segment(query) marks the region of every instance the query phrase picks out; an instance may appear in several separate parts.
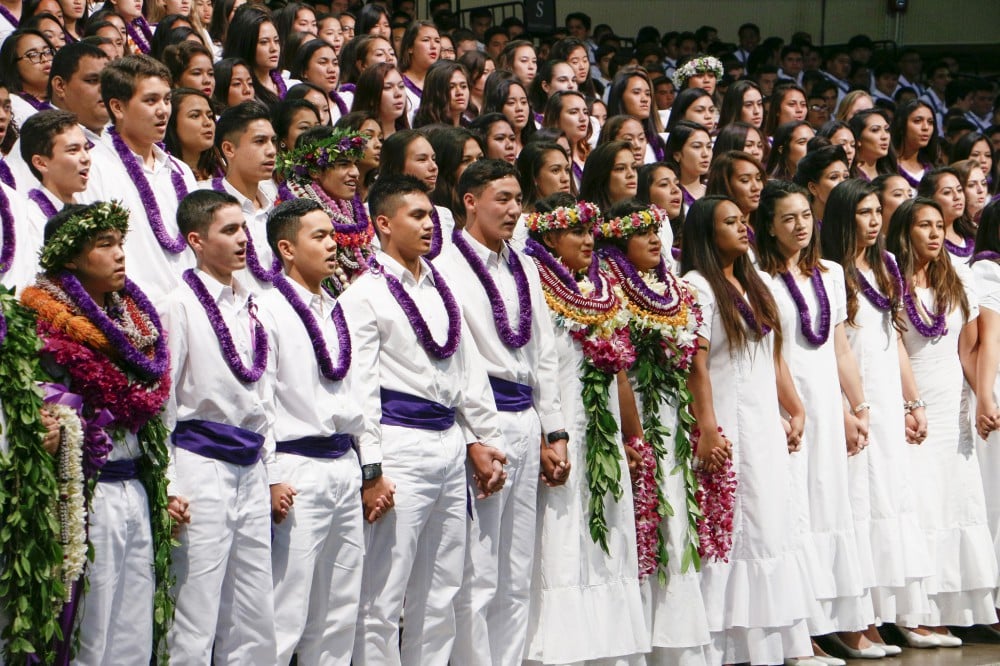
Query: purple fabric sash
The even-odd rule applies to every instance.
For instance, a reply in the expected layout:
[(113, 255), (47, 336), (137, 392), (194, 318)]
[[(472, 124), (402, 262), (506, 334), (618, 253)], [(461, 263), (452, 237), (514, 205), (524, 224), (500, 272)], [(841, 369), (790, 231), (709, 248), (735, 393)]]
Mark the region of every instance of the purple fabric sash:
[(98, 482), (113, 482), (133, 480), (138, 479), (138, 465), (139, 459), (130, 459), (110, 461), (106, 462), (100, 471), (98, 478)]
[(430, 400), (409, 394), (388, 389), (381, 388), (382, 415), (380, 423), (384, 424), (423, 430), (440, 431), (448, 430), (455, 422), (455, 410)]
[(489, 381), (492, 388), (497, 410), (503, 412), (520, 412), (533, 408), (533, 390), (531, 386), (526, 385), (490, 376)]
[(260, 458), (260, 453), (264, 440), (263, 436), (248, 430), (225, 424), (201, 420), (179, 421), (171, 437), (175, 446), (205, 457), (242, 466), (254, 465)]
[(353, 448), (354, 438), (351, 434), (337, 433), (326, 436), (309, 436), (293, 440), (277, 442), (276, 447), (277, 452), (313, 458), (326, 459), (336, 459), (341, 457)]

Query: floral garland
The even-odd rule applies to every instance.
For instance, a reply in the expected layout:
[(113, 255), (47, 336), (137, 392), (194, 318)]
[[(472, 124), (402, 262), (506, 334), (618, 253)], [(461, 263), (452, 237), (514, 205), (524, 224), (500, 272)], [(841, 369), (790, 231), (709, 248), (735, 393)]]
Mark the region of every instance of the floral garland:
[(456, 228), (453, 233), (453, 243), (469, 264), (485, 291), (491, 306), (494, 321), (498, 335), (505, 345), (512, 348), (521, 348), (531, 340), (532, 308), (529, 287), (525, 271), (516, 252), (508, 246), (508, 265), (513, 275), (519, 311), (517, 329), (511, 328), (507, 307), (496, 283), (482, 260), (464, 237), (462, 231)]
[(60, 573), (65, 592), (64, 601), (69, 604), (72, 600), (74, 585), (83, 573), (87, 558), (87, 514), (85, 492), (85, 478), (83, 466), (84, 450), (84, 437), (78, 414), (73, 408), (63, 404), (50, 404), (45, 408), (60, 425), (61, 439), (57, 457), (59, 490), (57, 507), (60, 530), (59, 541), (63, 551), (63, 560)]
[[(699, 558), (727, 562), (732, 547), (733, 523), (736, 489), (738, 484), (731, 459), (727, 459), (721, 469), (713, 473), (703, 468), (694, 471), (699, 483), (699, 489), (696, 494), (696, 500), (702, 516), (698, 523)], [(696, 450), (701, 433), (696, 426), (692, 433), (691, 442), (692, 450)], [(717, 430), (722, 433), (721, 427)]]
[(201, 280), (192, 269), (187, 269), (183, 274), (183, 280), (192, 289), (206, 314), (219, 342), (225, 361), (236, 378), (243, 383), (254, 383), (260, 379), (266, 367), (268, 354), (267, 345), (267, 333), (255, 314), (256, 307), (251, 296), (247, 306), (254, 330), (252, 343), (253, 351), (253, 360), (251, 368), (247, 368), (236, 349), (231, 333), (216, 303)]
[(278, 157), (275, 169), (275, 175), (290, 181), (298, 180), (304, 183), (314, 179), (317, 174), (342, 160), (357, 161), (363, 158), (367, 144), (365, 136), (353, 130), (336, 128), (326, 137), (300, 145)]
[[(903, 297), (905, 308), (909, 319), (918, 333), (923, 337), (933, 339), (939, 338), (947, 333), (946, 318), (947, 312), (943, 310), (937, 313), (933, 313), (921, 302), (918, 311), (917, 300), (911, 290), (907, 288)], [(930, 320), (929, 325), (922, 314), (926, 313)]]
[(390, 292), (405, 314), (421, 345), (428, 354), (440, 360), (449, 358), (457, 351), (461, 334), (461, 314), (460, 309), (450, 289), (432, 264), (424, 261), (424, 266), (430, 270), (434, 285), (444, 304), (448, 319), (448, 328), (446, 342), (441, 346), (434, 340), (431, 332), (417, 305), (403, 287), (400, 281), (378, 264), (373, 262), (372, 270), (381, 274), (385, 279)]
[(713, 73), (719, 81), (723, 78), (724, 72), (722, 62), (717, 58), (713, 56), (701, 56), (690, 59), (682, 66), (676, 69), (673, 76), (673, 80), (677, 90), (682, 91), (685, 87), (689, 79), (699, 73)]
[[(137, 158), (121, 137), (116, 128), (111, 127), (108, 131), (115, 149), (131, 180), (134, 184), (144, 205), (149, 224), (160, 246), (169, 253), (178, 254), (184, 251), (187, 246), (184, 234), (179, 231), (176, 236), (171, 237), (165, 227), (161, 209), (142, 167)], [(178, 169), (170, 169), (170, 176), (177, 201), (182, 200), (188, 193), (183, 177)]]
[[(610, 245), (600, 250), (610, 273), (623, 293), (630, 316), (629, 328), (637, 359), (630, 372), (641, 401), (641, 416), (644, 435), (654, 454), (653, 470), (658, 494), (657, 514), (660, 520), (676, 512), (658, 486), (667, 473), (659, 463), (667, 457), (667, 444), (671, 434), (662, 424), (660, 413), (663, 405), (676, 406), (678, 416), (677, 425), (673, 434), (675, 466), (669, 473), (682, 475), (685, 487), (684, 510), (687, 516), (687, 545), (682, 556), (682, 569), (686, 570), (692, 562), (698, 563), (698, 520), (702, 517), (695, 501), (698, 485), (691, 466), (692, 451), (690, 441), (693, 420), (688, 412), (691, 396), (686, 384), (698, 348), (697, 331), (702, 321), (702, 313), (693, 292), (667, 270), (662, 260), (658, 270), (639, 273), (619, 248)], [(657, 534), (654, 560), (660, 582), (666, 584), (666, 566), (669, 560), (664, 534), (661, 529)]]
[[(856, 275), (861, 288), (861, 292), (870, 303), (877, 309), (884, 312), (894, 309), (894, 305), (888, 296), (882, 294), (871, 284), (860, 270), (855, 270)], [(892, 256), (887, 252), (882, 253), (883, 260), (890, 275), (897, 284), (900, 293), (904, 293), (904, 284), (903, 279), (897, 264)]]
[(641, 458), (641, 471), (639, 477), (633, 485), (633, 498), (635, 509), (635, 522), (640, 581), (658, 570), (663, 552), (663, 538), (660, 528), (661, 519), (665, 516), (661, 512), (662, 493), (656, 478), (659, 470), (659, 464), (653, 446), (640, 437), (630, 437), (626, 444), (637, 451)]
[(538, 234), (542, 234), (552, 231), (563, 230), (579, 226), (587, 228), (592, 228), (601, 221), (601, 212), (598, 206), (586, 201), (582, 201), (573, 206), (560, 207), (548, 212), (535, 212), (528, 215), (525, 221), (527, 231)]
[[(282, 265), (280, 258), (276, 256), (273, 257), (271, 268), (266, 268), (261, 264), (259, 256), (256, 250), (254, 241), (249, 231), (245, 229), (247, 240), (247, 268), (254, 277), (262, 282), (267, 283), (271, 282), (275, 277), (281, 273)], [(212, 179), (211, 183), (212, 189), (218, 192), (226, 193), (227, 191), (223, 183), (223, 177), (217, 177)]]
[(351, 363), (352, 352), (349, 329), (339, 302), (331, 313), (338, 340), (338, 365), (333, 364), (325, 337), (315, 317), (310, 309), (301, 299), (288, 279), (283, 275), (279, 275), (274, 278), (273, 285), (286, 299), (301, 320), (310, 338), (321, 374), (328, 380), (339, 381), (345, 377)]
[(2, 249), (0, 249), (0, 274), (6, 273), (10, 268), (13, 262), (16, 248), (16, 229), (10, 205), (10, 201), (5, 191), (0, 186), (0, 233), (2, 233)]
[(79, 213), (74, 215), (57, 229), (45, 242), (39, 257), (39, 264), (43, 270), (59, 270), (81, 252), (88, 239), (93, 238), (99, 231), (116, 230), (124, 236), (128, 233), (129, 212), (117, 201), (92, 203)]
[(944, 243), (946, 250), (951, 254), (960, 258), (966, 258), (972, 256), (974, 252), (975, 244), (974, 238), (965, 238), (965, 245), (959, 245), (945, 238)]
[(611, 219), (602, 219), (596, 224), (595, 233), (601, 238), (612, 238), (625, 239), (642, 232), (652, 227), (660, 227), (670, 222), (665, 210), (652, 204), (649, 208), (627, 215)]
[(36, 188), (29, 191), (28, 198), (38, 206), (42, 213), (47, 218), (51, 218), (58, 212), (55, 207), (40, 189)]
[(758, 321), (755, 314), (747, 300), (742, 296), (732, 287), (730, 287), (735, 305), (737, 310), (743, 319), (748, 329), (755, 332), (758, 336), (762, 338), (769, 334), (772, 328)]
[[(588, 418), (585, 433), (586, 456), (585, 462), (589, 492), (589, 528), (593, 541), (608, 553), (608, 531), (604, 503), (609, 494), (616, 502), (622, 498), (621, 471), (622, 455), (616, 440), (619, 426), (608, 404), (610, 383), (617, 373), (632, 366), (637, 357), (628, 334), (628, 314), (614, 288), (599, 289), (587, 275), (577, 280), (535, 240), (528, 240), (525, 252), (534, 259), (538, 268), (546, 301), (555, 326), (564, 330), (580, 344), (584, 360), (581, 366), (581, 400)], [(605, 281), (598, 272), (595, 279)]]
[(59, 573), (63, 555), (59, 540), (59, 526), (54, 509), (59, 492), (54, 459), (42, 446), (44, 431), (39, 416), (43, 404), (42, 393), (35, 380), (43, 378), (38, 353), (40, 345), (31, 314), (19, 304), (11, 292), (0, 289), (0, 311), (8, 326), (0, 356), (0, 400), (5, 418), (5, 436), (9, 449), (8, 455), (0, 459), (0, 557), (5, 564), (0, 574), (0, 607), (8, 620), (3, 629), (3, 660), (7, 663), (25, 663), (37, 658), (37, 663), (55, 663), (55, 641), (62, 636), (58, 618), (66, 593)]
[(276, 87), (278, 99), (284, 99), (287, 93), (287, 85), (279, 70), (275, 69), (269, 72), (269, 77)]
[(148, 24), (143, 16), (139, 16), (131, 21), (126, 23), (126, 32), (133, 42), (143, 54), (148, 54), (151, 49), (152, 32)]
[(826, 343), (829, 337), (831, 321), (831, 311), (828, 297), (822, 277), (818, 267), (813, 267), (810, 277), (810, 281), (817, 295), (820, 314), (818, 331), (813, 331), (811, 317), (808, 306), (803, 295), (790, 271), (780, 273), (781, 278), (785, 284), (796, 306), (800, 321), (800, 330), (807, 341), (814, 347), (819, 347)]

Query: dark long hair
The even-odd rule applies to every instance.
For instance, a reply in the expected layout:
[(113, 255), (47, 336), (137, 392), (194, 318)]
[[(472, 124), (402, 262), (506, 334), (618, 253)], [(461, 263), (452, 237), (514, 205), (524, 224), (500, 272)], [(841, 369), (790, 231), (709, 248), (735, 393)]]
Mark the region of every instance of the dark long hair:
[(7, 88), (10, 93), (23, 93), (23, 82), (17, 66), (18, 60), (17, 50), (19, 41), (24, 37), (31, 35), (41, 38), (47, 47), (54, 50), (53, 44), (39, 31), (31, 29), (19, 29), (10, 34), (4, 41), (0, 51), (0, 84)]
[(253, 78), (252, 67), (241, 58), (224, 58), (214, 63), (213, 67), (216, 85), (213, 94), (213, 99), (217, 110), (223, 110), (229, 106), (228, 97), (232, 76), (233, 69), (239, 66), (245, 67)]
[[(922, 106), (931, 112), (932, 125), (936, 116), (934, 110), (927, 102), (920, 99), (915, 99), (897, 109), (890, 126), (890, 142), (898, 156), (904, 146), (909, 117)], [(929, 143), (917, 151), (917, 158), (919, 162), (936, 166), (941, 162), (941, 150), (935, 125), (931, 133)]]
[(414, 117), (413, 126), (418, 127), (438, 123), (453, 126), (455, 119), (451, 117), (450, 102), (450, 84), (452, 76), (457, 72), (461, 72), (468, 84), (468, 74), (462, 65), (452, 60), (436, 61), (429, 69), (426, 74), (421, 102)]
[(747, 79), (743, 79), (735, 82), (729, 86), (723, 99), (718, 124), (720, 128), (724, 128), (736, 122), (741, 121), (741, 117), (744, 98), (746, 92), (752, 89), (756, 90), (760, 93), (763, 101), (763, 95), (758, 84), (751, 80)]
[(713, 148), (713, 160), (723, 153), (733, 150), (744, 151), (748, 133), (753, 130), (761, 140), (763, 151), (761, 163), (767, 164), (770, 152), (770, 146), (762, 130), (742, 121), (737, 120), (721, 128), (720, 133), (716, 136)]
[(603, 211), (609, 208), (612, 204), (609, 191), (609, 180), (615, 164), (615, 159), (619, 152), (626, 151), (633, 152), (634, 148), (632, 143), (624, 141), (613, 141), (600, 145), (589, 154), (586, 160), (580, 185), (580, 198), (595, 204)]
[[(641, 67), (625, 67), (617, 72), (611, 85), (607, 100), (608, 113), (609, 117), (618, 115), (629, 114), (624, 105), (624, 94), (631, 79), (638, 78), (643, 80), (649, 88), (650, 94), (650, 111), (646, 119), (638, 119), (643, 126), (648, 142), (662, 143), (659, 137), (659, 133), (665, 130), (661, 126), (659, 116), (657, 112), (653, 95), (653, 86), (647, 71)], [(672, 108), (676, 108), (677, 99)]]
[[(172, 108), (164, 139), (164, 143), (168, 151), (178, 159), (182, 158), (182, 143), (177, 131), (178, 119), (180, 115), (183, 100), (189, 97), (200, 97), (208, 103), (210, 109), (213, 109), (212, 100), (201, 91), (189, 88), (176, 88), (171, 93)], [(214, 145), (200, 153), (196, 166), (198, 171), (211, 177), (224, 170), (224, 161), (218, 149)]]
[(261, 25), (269, 22), (273, 24), (273, 19), (269, 10), (262, 5), (252, 4), (239, 6), (235, 13), (226, 35), (226, 39), (223, 49), (223, 58), (231, 57), (242, 58), (248, 65), (257, 99), (270, 106), (278, 101), (278, 96), (273, 92), (264, 86), (257, 76), (256, 69), (256, 50)]
[(803, 89), (795, 83), (788, 83), (780, 85), (776, 84), (772, 95), (769, 100), (769, 105), (762, 126), (762, 130), (766, 136), (773, 137), (778, 128), (783, 123), (779, 123), (781, 108), (781, 104), (788, 93), (792, 91), (796, 91), (802, 94), (804, 98), (808, 99)]
[[(960, 188), (964, 189), (965, 183), (960, 173), (951, 166), (936, 168), (924, 174), (916, 190), (917, 197), (933, 199), (938, 187), (939, 182), (944, 175), (952, 175), (957, 179)], [(976, 234), (976, 226), (970, 215), (967, 206), (953, 224), (953, 230), (963, 238), (974, 238)]]
[(975, 243), (975, 250), (977, 253), (982, 252), (995, 252), (1000, 253), (1000, 200), (994, 200), (987, 204), (984, 208), (981, 215)]
[(696, 87), (694, 88), (687, 88), (679, 93), (676, 97), (665, 129), (668, 132), (672, 132), (679, 122), (686, 121), (685, 115), (689, 107), (696, 101), (704, 97), (712, 98), (710, 94), (702, 88)]
[[(657, 170), (663, 168), (670, 170), (680, 182), (680, 168), (675, 162), (660, 161), (641, 166), (638, 171), (637, 182), (637, 194), (636, 198), (645, 204), (651, 204), (651, 190)], [(675, 247), (680, 247), (681, 235), (685, 218), (685, 213), (683, 205), (681, 205), (679, 215), (670, 221)]]
[[(377, 63), (363, 71), (359, 77), (351, 110), (368, 112), (376, 116), (381, 124), (381, 103), (385, 79), (389, 72), (397, 69), (396, 65), (389, 63)], [(409, 129), (409, 125), (406, 110), (394, 121), (395, 130)]]
[(429, 140), (434, 150), (438, 171), (437, 181), (431, 197), (433, 203), (451, 210), (456, 222), (464, 222), (465, 214), (465, 207), (457, 192), (458, 180), (456, 173), (462, 162), (465, 144), (471, 139), (476, 141), (482, 150), (482, 143), (478, 136), (466, 128), (458, 127), (446, 127), (430, 133)]
[[(794, 195), (802, 195), (809, 204), (809, 192), (803, 187), (787, 180), (773, 180), (766, 184), (761, 194), (760, 204), (754, 222), (756, 255), (759, 268), (773, 276), (786, 271), (786, 259), (782, 256), (776, 238), (769, 233), (775, 217), (775, 213), (778, 202)], [(815, 218), (812, 218), (813, 230), (809, 244), (798, 254), (797, 267), (807, 276), (815, 269), (824, 273), (825, 269), (820, 262), (820, 240)]]
[[(488, 77), (484, 87), (483, 108), (479, 111), (483, 115), (494, 112), (500, 113), (506, 116), (504, 109), (512, 87), (516, 85), (523, 89), (527, 98), (527, 91), (523, 84), (510, 72), (503, 70), (497, 70)], [(512, 120), (508, 118), (512, 128), (519, 137), (522, 147), (530, 140), (535, 131), (533, 112), (529, 101), (527, 121), (524, 127), (519, 130), (514, 125)]]
[[(716, 195), (710, 195), (699, 199), (689, 208), (683, 229), (684, 242), (681, 247), (680, 272), (685, 274), (693, 270), (699, 271), (709, 284), (715, 296), (716, 306), (726, 334), (729, 349), (731, 353), (747, 348), (750, 341), (746, 327), (736, 305), (736, 298), (743, 298), (725, 276), (715, 240), (715, 211), (722, 202), (736, 203), (727, 197)], [(770, 291), (759, 275), (748, 255), (744, 254), (736, 259), (733, 266), (733, 274), (746, 292), (746, 299), (754, 313), (759, 326), (768, 326), (775, 332), (774, 353), (780, 355), (781, 343), (781, 329), (777, 306)], [(754, 337), (761, 338), (761, 330), (757, 330)]]
[[(861, 137), (870, 116), (876, 115), (883, 119), (886, 123), (892, 125), (886, 112), (879, 108), (873, 108), (860, 111), (851, 118), (848, 124), (854, 134), (857, 147), (855, 160), (857, 164), (861, 151)], [(879, 175), (892, 174), (897, 174), (898, 170), (895, 151), (890, 137), (889, 152), (876, 162), (876, 170)]]
[[(569, 163), (570, 157), (565, 149), (553, 141), (543, 141), (535, 140), (525, 146), (518, 158), (516, 164), (519, 174), (519, 179), (522, 191), (525, 210), (538, 199), (539, 195), (535, 180), (543, 166), (546, 155), (552, 152), (558, 152), (564, 155)], [(570, 177), (570, 183), (571, 193), (574, 186), (572, 177)]]
[(796, 130), (803, 126), (809, 126), (808, 122), (803, 121), (793, 121), (780, 125), (775, 132), (766, 166), (767, 173), (773, 177), (789, 179), (794, 175), (794, 170), (789, 169), (787, 159), (792, 139)]

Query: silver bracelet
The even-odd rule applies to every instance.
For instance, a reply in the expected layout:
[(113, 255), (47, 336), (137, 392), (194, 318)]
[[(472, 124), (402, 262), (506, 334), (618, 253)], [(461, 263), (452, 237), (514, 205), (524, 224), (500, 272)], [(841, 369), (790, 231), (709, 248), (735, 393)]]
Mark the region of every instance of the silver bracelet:
[(922, 408), (926, 407), (926, 402), (919, 398), (914, 400), (904, 402), (904, 409), (907, 414), (918, 408)]
[(870, 411), (871, 407), (869, 402), (865, 401), (866, 402), (862, 402), (852, 409), (852, 414), (856, 415), (863, 411), (868, 410)]

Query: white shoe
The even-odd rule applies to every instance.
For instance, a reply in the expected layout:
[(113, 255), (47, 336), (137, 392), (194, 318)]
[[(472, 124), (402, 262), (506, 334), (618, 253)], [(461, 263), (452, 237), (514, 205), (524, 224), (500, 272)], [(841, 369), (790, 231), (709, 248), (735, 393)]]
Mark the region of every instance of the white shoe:
[(934, 633), (926, 634), (921, 634), (909, 628), (897, 624), (897, 627), (909, 646), (913, 648), (923, 649), (940, 647), (942, 644), (938, 638), (938, 634)]
[(813, 659), (817, 660), (828, 666), (847, 666), (846, 662), (842, 659), (828, 655), (814, 655)]
[(784, 666), (826, 666), (825, 662), (821, 661), (816, 657), (808, 657), (806, 658), (788, 658), (784, 659)]
[(933, 635), (937, 638), (941, 647), (960, 647), (964, 644), (962, 640), (949, 631), (943, 634), (935, 632)]
[(896, 645), (892, 645), (881, 643), (877, 643), (873, 646), (880, 648), (885, 654), (885, 656), (896, 656), (902, 654), (902, 648)]
[(863, 648), (851, 648), (845, 644), (842, 649), (850, 659), (879, 659), (885, 657), (888, 653), (883, 649), (885, 646), (878, 644), (873, 644)]

